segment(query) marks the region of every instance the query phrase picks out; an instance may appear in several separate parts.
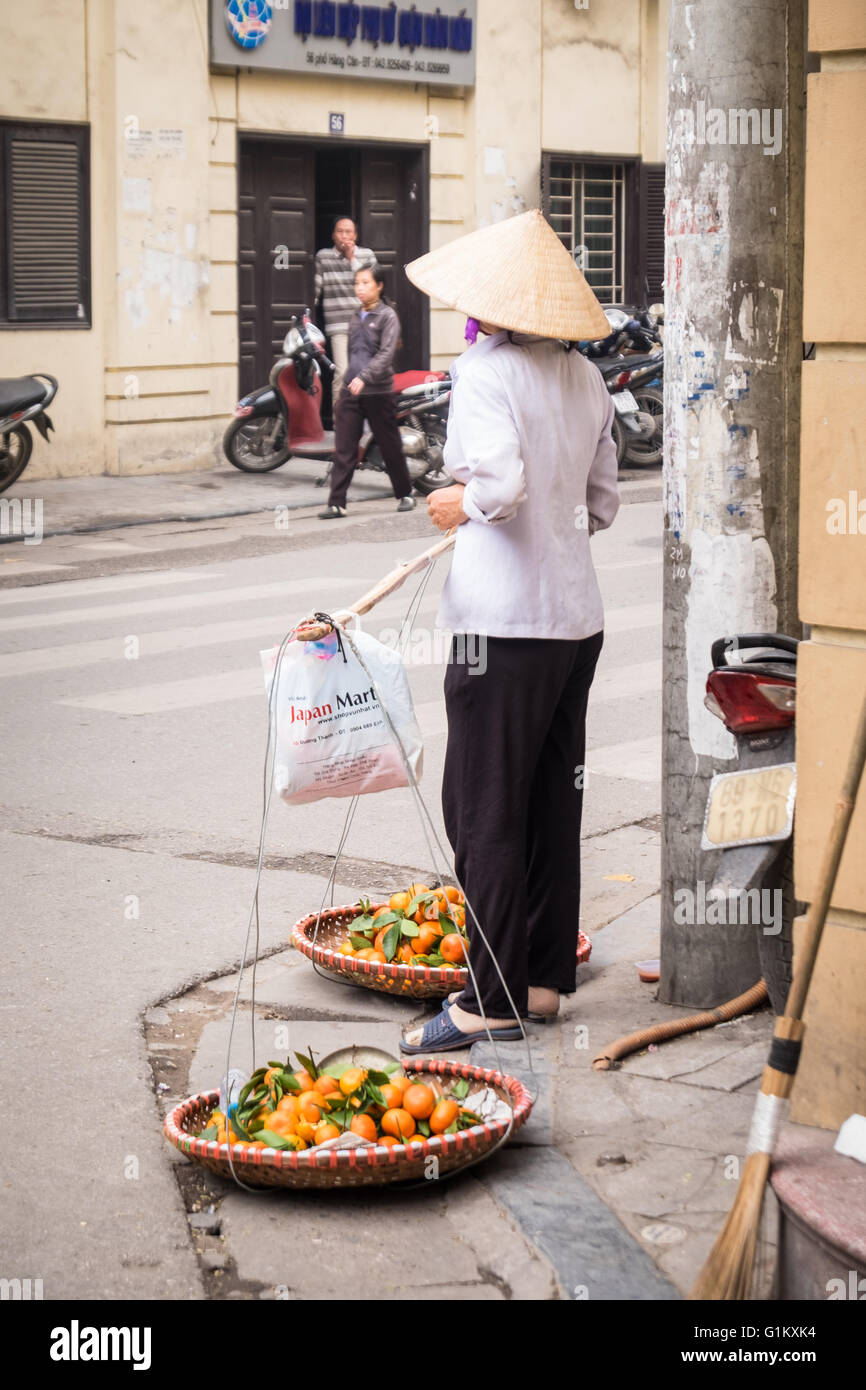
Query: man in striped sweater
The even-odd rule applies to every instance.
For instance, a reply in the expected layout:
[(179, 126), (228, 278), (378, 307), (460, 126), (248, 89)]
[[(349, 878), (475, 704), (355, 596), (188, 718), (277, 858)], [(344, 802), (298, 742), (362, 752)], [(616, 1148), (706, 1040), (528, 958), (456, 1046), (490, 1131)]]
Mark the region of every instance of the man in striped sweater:
[(330, 340), (331, 355), (336, 367), (332, 388), (335, 401), (347, 367), (349, 323), (360, 306), (354, 290), (354, 277), (358, 270), (371, 267), (376, 264), (376, 258), (371, 250), (356, 245), (357, 231), (355, 223), (348, 217), (340, 217), (335, 224), (332, 232), (334, 246), (321, 249), (315, 256), (315, 301), (323, 301), (324, 329)]

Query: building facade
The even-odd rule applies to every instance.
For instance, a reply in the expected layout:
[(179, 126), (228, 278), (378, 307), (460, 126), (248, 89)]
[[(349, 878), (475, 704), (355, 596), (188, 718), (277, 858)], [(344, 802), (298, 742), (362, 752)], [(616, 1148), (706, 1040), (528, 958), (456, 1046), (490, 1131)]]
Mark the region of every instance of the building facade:
[(220, 437), (239, 393), (265, 381), (290, 316), (312, 302), (314, 250), (329, 243), (333, 219), (347, 212), (382, 262), (405, 329), (401, 366), (445, 366), (462, 348), (462, 318), (409, 287), (400, 267), (415, 256), (475, 228), (541, 205), (605, 301), (657, 300), (662, 292), (666, 0), (450, 0), (433, 7), (364, 6), (305, 0), (31, 0), (25, 23), (5, 26), (6, 77), (0, 97), (0, 174), (6, 194), (0, 228), (0, 376), (46, 371), (58, 377), (55, 448), (36, 450), (27, 477), (168, 472), (211, 467), (220, 459)]

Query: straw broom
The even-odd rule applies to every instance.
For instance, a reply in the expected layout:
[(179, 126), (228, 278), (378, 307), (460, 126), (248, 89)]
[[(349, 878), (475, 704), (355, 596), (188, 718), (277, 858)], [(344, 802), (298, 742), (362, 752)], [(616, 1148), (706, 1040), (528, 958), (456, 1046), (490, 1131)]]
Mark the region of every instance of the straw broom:
[(745, 1168), (732, 1207), (689, 1297), (695, 1299), (735, 1301), (749, 1299), (761, 1212), (773, 1154), (797, 1070), (804, 1032), (802, 1016), (832, 892), (834, 887), (866, 759), (866, 703), (864, 699), (842, 790), (834, 814), (819, 873), (817, 893), (807, 913), (802, 951), (782, 1016), (777, 1018), (768, 1062), (765, 1066), (750, 1130)]

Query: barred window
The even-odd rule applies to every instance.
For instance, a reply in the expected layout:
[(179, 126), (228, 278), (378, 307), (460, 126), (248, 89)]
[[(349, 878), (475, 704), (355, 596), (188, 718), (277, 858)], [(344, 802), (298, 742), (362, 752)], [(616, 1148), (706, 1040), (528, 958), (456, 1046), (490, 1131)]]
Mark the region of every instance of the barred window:
[(551, 225), (571, 253), (600, 300), (606, 303), (623, 301), (626, 293), (626, 274), (625, 251), (626, 244), (625, 167), (622, 162), (600, 163), (552, 158), (550, 162), (549, 185), (547, 190), (548, 214)]

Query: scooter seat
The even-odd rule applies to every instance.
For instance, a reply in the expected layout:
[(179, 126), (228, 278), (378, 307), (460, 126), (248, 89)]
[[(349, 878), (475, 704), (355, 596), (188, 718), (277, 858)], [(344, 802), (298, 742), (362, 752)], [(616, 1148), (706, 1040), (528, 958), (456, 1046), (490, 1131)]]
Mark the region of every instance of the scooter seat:
[(334, 436), (332, 432), (326, 432), (325, 438), (318, 441), (293, 441), (291, 445), (291, 456), (319, 460), (329, 460), (333, 457), (335, 446)]
[(47, 384), (33, 377), (0, 379), (0, 416), (5, 416), (17, 410), (22, 410), (43, 401), (48, 391)]
[(393, 388), (395, 393), (403, 392), (408, 388), (423, 385), (432, 380), (444, 380), (448, 374), (441, 370), (433, 371), (412, 370), (394, 375)]

